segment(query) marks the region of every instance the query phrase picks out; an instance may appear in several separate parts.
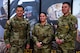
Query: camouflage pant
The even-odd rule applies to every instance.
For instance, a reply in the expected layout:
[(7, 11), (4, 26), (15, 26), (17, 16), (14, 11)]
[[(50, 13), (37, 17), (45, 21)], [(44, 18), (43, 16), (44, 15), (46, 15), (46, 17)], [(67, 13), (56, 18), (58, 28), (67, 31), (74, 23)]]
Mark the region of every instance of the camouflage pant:
[(64, 50), (60, 51), (62, 50), (57, 50), (57, 53), (75, 53), (75, 50), (74, 49), (70, 50), (72, 49), (65, 50), (64, 48)]
[(14, 46), (10, 46), (12, 47), (8, 49), (7, 53), (24, 53), (24, 48), (20, 47), (16, 46), (18, 47)]
[(33, 53), (51, 53), (51, 49), (46, 49), (48, 48), (43, 49), (39, 49), (35, 48), (34, 49)]

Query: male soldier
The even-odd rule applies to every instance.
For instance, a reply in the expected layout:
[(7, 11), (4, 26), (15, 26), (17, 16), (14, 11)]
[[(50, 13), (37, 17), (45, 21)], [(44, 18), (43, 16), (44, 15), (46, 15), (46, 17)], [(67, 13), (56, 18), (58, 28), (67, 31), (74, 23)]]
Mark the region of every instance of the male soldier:
[(9, 20), (5, 27), (4, 39), (6, 44), (7, 49), (8, 47), (8, 52), (11, 53), (24, 53), (24, 49), (27, 48), (31, 47), (29, 45), (30, 40), (29, 39), (29, 34), (30, 30), (29, 32), (30, 28), (28, 21), (26, 19), (25, 20), (23, 16), (24, 10), (25, 9), (21, 6), (17, 6), (16, 11), (16, 16)]
[(58, 25), (57, 32), (56, 37), (57, 35), (56, 40), (57, 44), (58, 43), (60, 47), (63, 51), (63, 53), (75, 53), (74, 48), (75, 50), (75, 40), (77, 32), (77, 20), (75, 16), (71, 15), (70, 11), (71, 7), (70, 8), (70, 3), (66, 2), (64, 2), (62, 6), (62, 11), (64, 15), (58, 19)]
[(32, 33), (34, 42), (34, 53), (51, 53), (51, 43), (53, 32), (53, 30), (51, 26), (46, 22), (46, 17), (47, 19), (46, 13), (42, 12), (41, 14), (40, 12), (40, 23), (38, 23), (35, 25)]

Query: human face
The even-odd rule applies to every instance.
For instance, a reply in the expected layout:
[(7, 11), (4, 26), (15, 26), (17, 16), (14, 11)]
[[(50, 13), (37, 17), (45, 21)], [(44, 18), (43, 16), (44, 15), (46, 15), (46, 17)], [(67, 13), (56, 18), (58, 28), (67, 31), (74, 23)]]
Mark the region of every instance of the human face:
[(22, 17), (24, 12), (23, 8), (22, 7), (18, 7), (16, 10), (16, 13), (18, 17)]
[(40, 20), (41, 22), (45, 22), (47, 17), (46, 16), (44, 13), (41, 13), (40, 16)]
[(67, 4), (63, 4), (62, 6), (62, 10), (63, 14), (68, 14), (70, 10), (70, 6)]

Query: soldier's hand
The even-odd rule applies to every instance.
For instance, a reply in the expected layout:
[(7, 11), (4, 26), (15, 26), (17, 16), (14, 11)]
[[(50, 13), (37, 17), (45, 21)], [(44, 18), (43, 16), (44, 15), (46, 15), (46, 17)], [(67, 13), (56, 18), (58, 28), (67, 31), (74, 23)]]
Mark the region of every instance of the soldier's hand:
[(60, 43), (61, 45), (64, 41), (65, 40), (60, 39)]
[(60, 44), (60, 40), (58, 39), (56, 39), (56, 43), (59, 44)]
[(63, 43), (63, 40), (61, 39), (56, 39), (56, 43), (61, 44)]
[(7, 44), (6, 47), (9, 48), (12, 46), (9, 44)]
[(26, 49), (29, 49), (30, 47), (30, 45), (28, 43), (26, 46)]
[(36, 45), (39, 49), (41, 46), (42, 46), (40, 42), (37, 42)]
[(55, 29), (57, 29), (57, 25), (54, 25)]
[(8, 26), (10, 23), (10, 21), (8, 19), (7, 22)]

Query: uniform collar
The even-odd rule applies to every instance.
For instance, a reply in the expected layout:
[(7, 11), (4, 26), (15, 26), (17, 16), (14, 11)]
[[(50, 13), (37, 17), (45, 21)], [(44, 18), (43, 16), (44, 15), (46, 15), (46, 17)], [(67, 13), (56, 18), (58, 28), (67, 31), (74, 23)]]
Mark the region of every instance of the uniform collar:
[(47, 26), (49, 24), (47, 22), (43, 25), (40, 23), (39, 22), (39, 26)]
[(63, 17), (66, 17), (71, 16), (71, 13), (70, 13), (66, 16), (63, 15)]
[[(24, 16), (20, 17), (15, 16), (14, 20), (15, 19), (20, 21), (23, 20), (24, 20)], [(18, 19), (18, 18), (22, 18), (23, 19)]]

